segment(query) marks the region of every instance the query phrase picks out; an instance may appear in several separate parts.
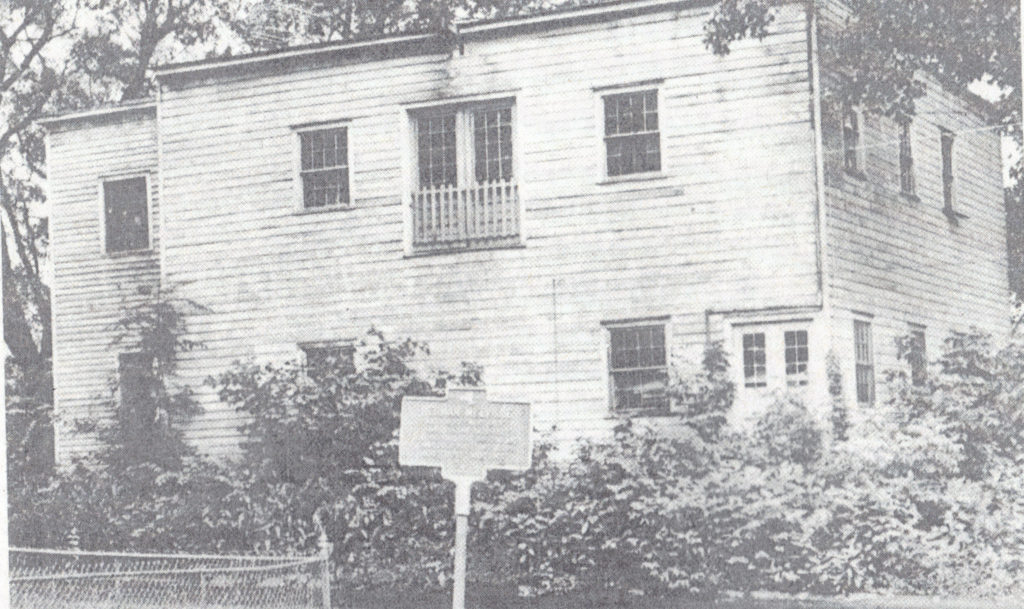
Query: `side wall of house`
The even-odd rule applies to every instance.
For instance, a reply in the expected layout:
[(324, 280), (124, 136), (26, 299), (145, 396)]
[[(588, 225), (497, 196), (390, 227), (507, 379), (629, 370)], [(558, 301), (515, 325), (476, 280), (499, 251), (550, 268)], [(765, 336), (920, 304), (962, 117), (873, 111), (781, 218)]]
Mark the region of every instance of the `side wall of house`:
[[(874, 363), (878, 396), (883, 395), (882, 372), (899, 366), (909, 371), (909, 364), (898, 358), (897, 338), (909, 335), (911, 328), (924, 329), (928, 358), (935, 359), (951, 331), (967, 331), (973, 327), (992, 334), (997, 341), (1005, 339), (1009, 329), (1009, 301), (1001, 149), (999, 132), (988, 125), (974, 103), (930, 81), (927, 96), (919, 101), (910, 129), (914, 187), (914, 196), (901, 195), (899, 125), (890, 118), (867, 115), (862, 120), (860, 158), (863, 176), (853, 175), (843, 169), (843, 139), (838, 112), (825, 113), (828, 291), (833, 330), (833, 347), (842, 362), (847, 396), (851, 404), (855, 403), (854, 318), (871, 323)], [(953, 209), (960, 217), (944, 213), (941, 130), (953, 131)]]
[[(47, 137), (48, 200), (51, 206), (50, 252), (53, 265), (54, 377), (58, 460), (62, 462), (95, 446), (96, 434), (85, 430), (95, 423), (102, 423), (111, 416), (110, 404), (119, 348), (112, 343), (115, 333), (112, 326), (120, 319), (123, 308), (144, 298), (159, 283), (159, 231), (157, 163), (157, 131), (154, 109), (91, 119), (51, 130)], [(101, 181), (107, 178), (149, 175), (152, 250), (141, 254), (111, 255), (104, 253), (102, 226)]]

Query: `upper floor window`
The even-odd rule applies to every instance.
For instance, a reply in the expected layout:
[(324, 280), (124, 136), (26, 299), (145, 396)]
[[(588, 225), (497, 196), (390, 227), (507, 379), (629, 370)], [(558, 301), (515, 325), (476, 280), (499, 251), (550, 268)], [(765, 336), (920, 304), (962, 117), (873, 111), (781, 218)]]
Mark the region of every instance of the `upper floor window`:
[(855, 319), (854, 324), (855, 372), (856, 395), (858, 403), (865, 405), (873, 404), (875, 396), (875, 388), (872, 339), (872, 331), (870, 322)]
[(911, 138), (911, 122), (908, 120), (899, 121), (899, 154), (900, 188), (902, 194), (912, 196), (915, 194), (915, 186), (914, 165)]
[(606, 152), (606, 170), (609, 177), (657, 171), (661, 171), (661, 149), (658, 110), (658, 93), (656, 89), (619, 93), (604, 96), (604, 137)]
[(743, 356), (744, 386), (750, 388), (767, 387), (767, 369), (765, 339), (765, 333), (761, 332), (743, 334), (742, 338)]
[(513, 110), (510, 102), (491, 102), (473, 105), (449, 107), (421, 113), (415, 118), (417, 173), (420, 188), (508, 182), (514, 178), (513, 133)]
[(105, 249), (107, 253), (142, 251), (150, 248), (149, 205), (148, 179), (144, 176), (103, 181), (102, 189), (104, 207)]
[(667, 410), (669, 403), (667, 392), (668, 379), (666, 345), (664, 324), (643, 324), (610, 328), (609, 369), (612, 387), (612, 405), (614, 410)]
[(344, 206), (350, 205), (349, 159), (348, 132), (346, 126), (299, 132), (303, 208), (310, 209)]
[(520, 201), (516, 174), (514, 125), (515, 121), (514, 99), (500, 99), (410, 110), (410, 123), (413, 134), (414, 185), (411, 197), (411, 248), (413, 252), (431, 252), (520, 246)]
[(808, 384), (808, 369), (809, 355), (808, 334), (807, 330), (784, 331), (784, 349), (787, 386), (803, 386)]
[(954, 174), (953, 161), (954, 133), (943, 128), (940, 135), (942, 175), (943, 201), (945, 210), (952, 210), (954, 205)]
[(842, 133), (843, 155), (843, 166), (846, 171), (856, 174), (862, 172), (861, 161), (861, 118), (860, 113), (856, 108), (848, 107), (843, 111)]

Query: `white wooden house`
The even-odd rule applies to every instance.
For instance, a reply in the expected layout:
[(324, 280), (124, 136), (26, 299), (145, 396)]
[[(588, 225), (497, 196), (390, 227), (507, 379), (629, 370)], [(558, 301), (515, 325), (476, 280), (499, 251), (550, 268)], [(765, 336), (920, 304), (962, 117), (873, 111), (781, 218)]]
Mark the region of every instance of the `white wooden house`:
[(703, 45), (703, 26), (714, 7), (690, 0), (644, 0), (591, 6), (529, 18), (464, 24), (452, 45), (436, 35), (411, 35), (356, 43), (330, 44), (162, 67), (158, 99), (46, 120), (54, 287), (54, 354), (59, 459), (88, 451), (96, 439), (70, 422), (95, 416), (111, 375), (132, 360), (111, 346), (111, 329), (123, 301), (144, 298), (159, 281), (210, 310), (191, 319), (191, 332), (206, 348), (185, 355), (179, 373), (197, 389), (205, 412), (189, 425), (188, 437), (209, 454), (235, 448), (239, 416), (201, 383), (236, 360), (285, 361), (360, 337), (371, 327), (429, 343), (435, 365), (481, 364), (490, 394), (534, 403), (537, 426), (573, 435), (608, 426), (616, 417), (663, 412), (666, 363), (681, 356), (696, 365), (707, 341), (725, 341), (744, 409), (775, 390), (795, 390), (817, 409), (827, 403), (825, 356), (831, 350), (840, 361), (850, 405), (871, 403), (883, 369), (899, 366), (895, 338), (915, 332), (932, 357), (949, 331), (976, 326), (1000, 336), (1008, 330), (1008, 291), (1000, 139), (987, 125), (985, 104), (933, 83), (909, 126), (861, 113), (823, 110), (815, 21), (802, 3), (782, 6), (766, 40), (738, 42), (728, 56), (716, 56)]

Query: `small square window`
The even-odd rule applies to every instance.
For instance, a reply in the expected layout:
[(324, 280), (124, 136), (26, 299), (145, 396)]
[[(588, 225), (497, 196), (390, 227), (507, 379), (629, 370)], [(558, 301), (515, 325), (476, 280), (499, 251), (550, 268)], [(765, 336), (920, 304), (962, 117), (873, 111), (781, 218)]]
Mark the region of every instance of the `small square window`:
[(750, 388), (767, 387), (766, 366), (765, 333), (750, 333), (743, 335), (743, 354), (744, 386)]
[(148, 180), (144, 177), (132, 177), (132, 178), (104, 181), (102, 186), (104, 203), (105, 251), (109, 253), (143, 251), (150, 248), (148, 197)]
[(787, 386), (793, 387), (798, 386), (804, 386), (808, 384), (808, 366), (809, 358), (808, 335), (807, 330), (784, 331), (784, 344)]
[(606, 153), (606, 170), (609, 177), (657, 171), (661, 170), (661, 156), (657, 90), (648, 90), (609, 95), (604, 97), (604, 129)]
[(300, 132), (301, 175), (303, 191), (303, 207), (308, 209), (343, 206), (350, 205), (347, 127)]
[(640, 410), (667, 410), (669, 404), (667, 392), (668, 376), (664, 325), (642, 325), (638, 326), (610, 328), (610, 346), (609, 361), (613, 398), (613, 409), (617, 411)]

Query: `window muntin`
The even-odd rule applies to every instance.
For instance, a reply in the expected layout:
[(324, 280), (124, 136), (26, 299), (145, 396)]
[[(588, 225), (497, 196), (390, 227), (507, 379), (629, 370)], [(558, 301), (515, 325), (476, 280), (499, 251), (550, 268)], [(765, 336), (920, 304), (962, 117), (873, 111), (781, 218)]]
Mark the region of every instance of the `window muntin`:
[(455, 185), (458, 177), (457, 162), (457, 114), (453, 111), (440, 114), (424, 116), (417, 119), (417, 140), (419, 179), (420, 187), (431, 187)]
[(911, 121), (905, 120), (898, 123), (899, 135), (899, 157), (900, 185), (901, 193), (907, 195), (914, 195), (916, 190), (911, 136)]
[(613, 409), (617, 411), (638, 410), (667, 410), (669, 404), (667, 392), (668, 376), (664, 325), (639, 325), (635, 326), (609, 328), (610, 336), (609, 364), (612, 387)]
[(860, 171), (859, 153), (861, 132), (859, 114), (855, 108), (846, 108), (843, 114), (842, 135), (844, 170), (855, 173)]
[(300, 151), (301, 175), (303, 186), (303, 207), (309, 209), (350, 205), (348, 146), (347, 128), (339, 127), (305, 132), (300, 133)]
[(512, 111), (510, 107), (479, 110), (473, 113), (475, 176), (477, 182), (482, 183), (512, 180), (513, 174)]
[(750, 388), (767, 387), (767, 368), (765, 334), (761, 332), (756, 333), (746, 333), (742, 335), (744, 386)]
[(809, 359), (808, 332), (804, 330), (784, 331), (784, 351), (787, 386), (793, 387), (798, 386), (804, 386), (808, 384), (808, 365)]
[(873, 359), (872, 331), (870, 322), (855, 319), (854, 324), (855, 372), (855, 379), (857, 398), (858, 403), (865, 405), (873, 404), (875, 397), (875, 385)]
[(148, 179), (142, 176), (104, 181), (102, 185), (104, 209), (105, 251), (111, 253), (141, 251), (150, 249), (148, 197)]
[(954, 144), (954, 134), (950, 131), (943, 129), (940, 135), (943, 197), (944, 209), (949, 210), (953, 210), (954, 200), (953, 148)]
[(657, 171), (661, 170), (661, 157), (657, 90), (649, 90), (620, 93), (604, 96), (604, 136), (606, 151), (606, 170), (609, 177)]

